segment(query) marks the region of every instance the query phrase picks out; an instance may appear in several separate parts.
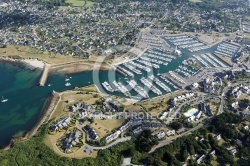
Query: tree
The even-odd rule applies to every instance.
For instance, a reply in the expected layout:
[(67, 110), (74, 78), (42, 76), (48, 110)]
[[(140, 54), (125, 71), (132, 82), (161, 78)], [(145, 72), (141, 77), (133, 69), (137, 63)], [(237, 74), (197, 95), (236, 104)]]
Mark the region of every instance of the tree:
[(146, 130), (142, 131), (142, 132), (136, 141), (136, 147), (138, 151), (145, 152), (149, 152), (151, 150), (152, 146), (153, 146), (158, 143), (158, 142), (155, 137), (151, 135), (151, 131), (149, 130)]
[(92, 118), (88, 118), (88, 120), (91, 124), (94, 123), (94, 119)]
[(178, 130), (182, 128), (184, 126), (179, 122), (172, 122), (170, 125), (174, 130)]
[(186, 148), (184, 148), (181, 152), (180, 156), (180, 160), (184, 162), (185, 162), (188, 156), (188, 152)]

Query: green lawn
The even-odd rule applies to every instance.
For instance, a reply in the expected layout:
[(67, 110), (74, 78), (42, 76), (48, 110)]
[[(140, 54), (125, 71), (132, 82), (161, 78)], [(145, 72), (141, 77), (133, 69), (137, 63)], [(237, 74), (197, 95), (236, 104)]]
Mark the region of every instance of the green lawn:
[(94, 2), (90, 1), (80, 0), (66, 0), (66, 3), (68, 3), (75, 7), (80, 7), (85, 6), (89, 7), (93, 6)]
[(84, 6), (88, 7), (92, 7), (94, 4), (94, 2), (90, 1), (86, 1), (86, 5)]

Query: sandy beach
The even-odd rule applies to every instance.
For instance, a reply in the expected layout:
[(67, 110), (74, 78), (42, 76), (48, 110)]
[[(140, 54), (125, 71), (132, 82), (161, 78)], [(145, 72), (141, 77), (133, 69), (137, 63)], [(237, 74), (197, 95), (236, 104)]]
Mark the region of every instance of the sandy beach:
[(43, 69), (45, 64), (43, 63), (45, 62), (39, 61), (36, 59), (25, 59), (20, 61), (35, 68), (38, 68)]

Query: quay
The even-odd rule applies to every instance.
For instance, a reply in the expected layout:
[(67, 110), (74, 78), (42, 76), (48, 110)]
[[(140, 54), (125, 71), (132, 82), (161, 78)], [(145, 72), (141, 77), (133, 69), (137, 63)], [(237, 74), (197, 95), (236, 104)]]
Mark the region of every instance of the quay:
[(45, 63), (44, 68), (42, 72), (42, 74), (38, 83), (39, 86), (44, 86), (47, 80), (50, 67), (51, 66)]

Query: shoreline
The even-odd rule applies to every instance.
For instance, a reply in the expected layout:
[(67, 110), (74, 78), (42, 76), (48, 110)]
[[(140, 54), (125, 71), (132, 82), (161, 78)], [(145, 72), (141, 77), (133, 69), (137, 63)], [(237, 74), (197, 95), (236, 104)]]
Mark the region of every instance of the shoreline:
[(27, 131), (26, 134), (17, 138), (11, 138), (11, 139), (8, 144), (3, 147), (0, 148), (0, 150), (7, 150), (11, 148), (13, 144), (17, 143), (16, 142), (28, 139), (34, 136), (37, 132), (41, 126), (41, 125), (45, 123), (53, 112), (55, 107), (56, 107), (57, 103), (58, 97), (60, 98), (60, 93), (54, 92), (56, 93), (52, 93), (45, 104), (44, 108), (43, 109), (42, 114), (35, 125), (30, 129), (32, 130)]
[(50, 118), (50, 116), (53, 112), (56, 106), (57, 106), (58, 100), (60, 100), (60, 93), (56, 92), (53, 92), (49, 98), (46, 104), (42, 114), (37, 122), (30, 131), (28, 131), (24, 137), (25, 139), (26, 137), (26, 139), (34, 136), (37, 132), (42, 124), (47, 121), (49, 116)]
[[(44, 107), (42, 113), (39, 118), (35, 125), (31, 128), (31, 130), (25, 132), (25, 134), (19, 137), (15, 138), (11, 138), (8, 144), (4, 145), (1, 148), (0, 146), (0, 150), (7, 150), (11, 148), (16, 142), (24, 140), (32, 137), (36, 134), (40, 127), (50, 116), (53, 112), (55, 107), (56, 107), (58, 99), (58, 96), (60, 99), (60, 94), (62, 93), (55, 93), (51, 94), (48, 98), (47, 102), (46, 102)], [(34, 60), (36, 62), (39, 60), (35, 59), (17, 59), (6, 57), (0, 57), (0, 61), (8, 63), (15, 65), (16, 63), (16, 65), (20, 64), (25, 66), (32, 70), (35, 69), (43, 70), (41, 67), (41, 62), (44, 66), (45, 68), (46, 63), (42, 61), (40, 61), (37, 63), (33, 64)], [(88, 70), (84, 70), (72, 72), (62, 72), (65, 73), (69, 73), (73, 74), (74, 73), (78, 73), (88, 71), (95, 71), (95, 69), (88, 68)], [(53, 72), (60, 72), (55, 69), (58, 68), (64, 68), (65, 66), (63, 65), (62, 65), (59, 67), (57, 66), (49, 71), (48, 72), (48, 73)], [(99, 69), (102, 71), (108, 70), (110, 69), (106, 66), (104, 66)], [(64, 64), (67, 66), (72, 65), (74, 65), (74, 63), (72, 64)]]
[(0, 61), (4, 61), (16, 63), (20, 63), (23, 64), (29, 68), (34, 69), (43, 69), (45, 65), (45, 62), (37, 60), (38, 59), (17, 59), (6, 57), (0, 57)]

